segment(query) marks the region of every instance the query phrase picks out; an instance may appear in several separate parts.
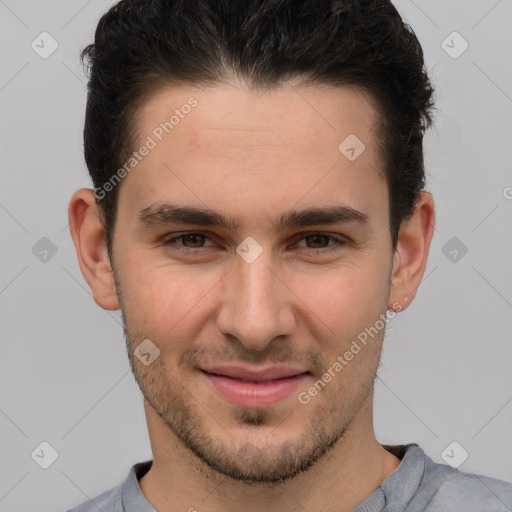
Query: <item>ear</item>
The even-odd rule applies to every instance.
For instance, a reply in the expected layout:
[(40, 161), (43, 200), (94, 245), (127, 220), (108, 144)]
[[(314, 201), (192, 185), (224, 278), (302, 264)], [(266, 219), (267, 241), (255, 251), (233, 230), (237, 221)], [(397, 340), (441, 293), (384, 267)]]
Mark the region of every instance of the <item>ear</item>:
[(82, 273), (90, 287), (95, 301), (99, 306), (107, 310), (114, 310), (119, 309), (119, 305), (114, 278), (107, 250), (105, 232), (102, 222), (102, 213), (96, 202), (93, 190), (84, 188), (74, 192), (69, 204), (68, 212), (70, 231), (76, 249), (79, 265)]
[(419, 195), (412, 217), (401, 225), (396, 249), (393, 260), (390, 293), (388, 301), (388, 309), (399, 311), (406, 309), (414, 298), (423, 277), (427, 262), (430, 245), (434, 230), (435, 220), (434, 204), (432, 194), (422, 190)]

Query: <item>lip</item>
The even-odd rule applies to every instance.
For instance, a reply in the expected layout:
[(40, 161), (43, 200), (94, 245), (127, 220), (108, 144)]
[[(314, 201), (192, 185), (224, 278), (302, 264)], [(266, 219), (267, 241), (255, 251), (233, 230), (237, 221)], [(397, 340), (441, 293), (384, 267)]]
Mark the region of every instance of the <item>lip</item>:
[(310, 374), (302, 368), (278, 365), (257, 368), (238, 365), (222, 365), (213, 367), (201, 368), (201, 372), (218, 393), (235, 405), (257, 408), (272, 407), (289, 396)]

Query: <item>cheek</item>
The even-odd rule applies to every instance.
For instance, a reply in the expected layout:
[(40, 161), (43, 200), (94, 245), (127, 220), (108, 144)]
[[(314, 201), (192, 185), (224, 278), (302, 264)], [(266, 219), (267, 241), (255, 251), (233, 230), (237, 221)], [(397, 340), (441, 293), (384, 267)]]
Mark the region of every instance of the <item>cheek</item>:
[[(387, 273), (384, 265), (378, 263), (372, 265), (357, 264), (343, 265), (336, 268), (326, 269), (313, 274), (303, 275), (295, 279), (294, 290), (300, 291), (298, 295), (313, 314), (312, 321), (324, 325), (322, 347), (332, 353), (336, 353), (367, 327), (373, 325), (381, 313), (385, 312), (387, 303)], [(322, 337), (319, 330), (318, 335)]]
[(180, 341), (184, 344), (205, 321), (197, 317), (207, 304), (210, 293), (214, 293), (215, 286), (221, 277), (217, 272), (207, 272), (165, 264), (141, 266), (137, 267), (144, 270), (139, 270), (135, 267), (129, 278), (124, 281), (125, 296), (129, 297), (128, 309), (132, 324), (135, 323), (139, 332), (147, 333), (147, 337), (159, 340), (162, 345), (167, 345), (169, 340), (172, 340), (172, 345), (175, 349)]

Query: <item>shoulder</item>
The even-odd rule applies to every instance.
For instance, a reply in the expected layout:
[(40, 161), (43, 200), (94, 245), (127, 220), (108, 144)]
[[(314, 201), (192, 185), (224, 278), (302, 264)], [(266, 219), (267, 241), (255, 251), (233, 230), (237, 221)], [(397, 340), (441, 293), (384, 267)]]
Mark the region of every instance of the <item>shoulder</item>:
[(152, 460), (146, 461), (137, 463), (132, 466), (129, 471), (125, 481), (118, 486), (99, 495), (93, 499), (91, 499), (67, 511), (68, 512), (125, 512), (125, 507), (127, 502), (142, 512), (142, 510), (150, 510), (155, 511), (145, 499), (138, 485), (138, 481), (150, 468), (152, 464)]
[[(464, 512), (510, 512), (512, 508), (512, 483), (490, 477), (469, 472), (465, 472), (445, 464), (435, 463), (430, 457), (425, 456), (425, 471), (416, 498), (416, 502), (408, 511), (424, 510), (430, 512), (446, 512), (450, 510), (464, 510)], [(417, 508), (418, 504), (422, 508)]]
[(98, 512), (99, 509), (103, 512), (122, 512), (121, 495), (122, 485), (121, 485), (98, 495), (98, 496), (83, 503), (67, 511), (68, 512)]

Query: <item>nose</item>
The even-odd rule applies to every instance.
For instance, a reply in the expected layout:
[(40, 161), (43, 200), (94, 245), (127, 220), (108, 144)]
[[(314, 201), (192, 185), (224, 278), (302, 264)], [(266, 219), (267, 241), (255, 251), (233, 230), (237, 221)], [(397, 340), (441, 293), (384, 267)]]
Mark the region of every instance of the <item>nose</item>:
[(277, 271), (273, 270), (270, 251), (264, 251), (254, 262), (248, 263), (238, 256), (234, 261), (232, 270), (226, 275), (222, 282), (222, 300), (217, 319), (217, 328), (224, 335), (228, 337), (236, 337), (246, 348), (254, 350), (263, 350), (274, 338), (282, 336), (289, 336), (293, 333), (296, 324), (293, 305), (293, 294)]

